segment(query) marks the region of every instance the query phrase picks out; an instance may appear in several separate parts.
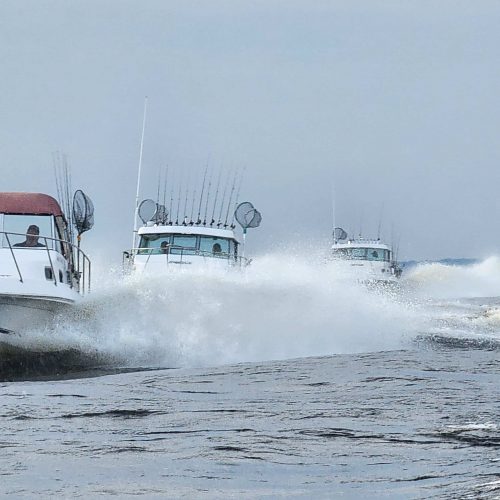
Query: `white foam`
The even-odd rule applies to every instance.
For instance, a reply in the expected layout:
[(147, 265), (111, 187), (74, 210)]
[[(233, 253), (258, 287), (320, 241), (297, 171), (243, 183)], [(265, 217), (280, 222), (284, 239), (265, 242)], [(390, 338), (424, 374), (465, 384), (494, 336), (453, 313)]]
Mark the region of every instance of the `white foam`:
[(313, 263), (311, 258), (285, 257), (280, 253), (259, 258), (244, 272), (184, 272), (152, 277), (140, 276), (123, 279), (115, 277), (95, 290), (74, 312), (70, 319), (61, 320), (51, 338), (62, 344), (117, 357), (130, 365), (188, 366), (277, 359), (351, 352), (361, 352), (400, 348), (408, 335), (412, 336), (418, 329), (418, 316), (412, 308), (386, 295), (368, 290), (348, 279), (343, 279), (334, 263), (326, 264), (319, 258)]

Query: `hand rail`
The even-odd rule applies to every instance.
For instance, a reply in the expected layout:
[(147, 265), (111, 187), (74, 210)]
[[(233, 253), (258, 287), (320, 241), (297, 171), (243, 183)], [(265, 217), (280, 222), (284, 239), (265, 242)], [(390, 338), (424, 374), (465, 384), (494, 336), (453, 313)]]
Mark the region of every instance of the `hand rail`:
[[(170, 245), (164, 249), (141, 247), (131, 249), (130, 252), (126, 252), (129, 256), (132, 262), (136, 255), (142, 255), (147, 256), (145, 267), (148, 265), (151, 255), (166, 255), (168, 264), (169, 260), (169, 256), (175, 256), (181, 263), (184, 261), (184, 257), (188, 258), (190, 256), (198, 256), (219, 259), (224, 259), (229, 261), (233, 261), (238, 265), (247, 266), (250, 262), (250, 260), (244, 257), (224, 252), (217, 253), (207, 250), (200, 250), (190, 247), (185, 247), (177, 245)], [(173, 253), (172, 250), (180, 252), (178, 253)]]
[[(75, 280), (78, 287), (78, 291), (81, 295), (90, 292), (91, 261), (88, 256), (76, 245), (66, 240), (43, 236), (38, 236), (45, 241), (45, 247), (48, 255), (49, 261), (54, 278), (55, 285), (57, 286), (57, 279), (50, 253), (50, 249), (47, 241), (61, 243), (62, 251), (51, 249), (63, 255), (70, 268), (71, 276), (69, 285), (73, 289)], [(4, 235), (17, 270), (21, 282), (24, 282), (14, 250), (14, 249), (23, 251), (23, 247), (17, 247), (11, 244), (9, 236), (20, 236), (24, 237), (31, 236), (27, 233), (20, 233), (0, 231), (0, 235)], [(74, 260), (75, 256), (73, 253), (73, 263), (66, 254), (64, 245), (68, 245), (71, 252), (76, 251), (76, 262), (79, 267), (80, 259), (82, 260), (83, 270), (81, 273), (76, 271)]]
[(23, 283), (23, 280), (21, 272), (14, 253), (7, 233), (5, 233), (5, 236), (12, 256), (17, 270), (19, 275), (20, 282)]

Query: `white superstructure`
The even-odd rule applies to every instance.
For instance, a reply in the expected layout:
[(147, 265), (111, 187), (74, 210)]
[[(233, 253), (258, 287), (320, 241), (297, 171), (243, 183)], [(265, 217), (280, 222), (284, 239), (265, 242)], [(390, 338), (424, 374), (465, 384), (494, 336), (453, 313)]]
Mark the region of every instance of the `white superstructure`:
[(379, 240), (370, 240), (359, 237), (355, 239), (346, 239), (342, 241), (334, 240), (331, 250), (331, 254), (332, 258), (342, 265), (347, 274), (352, 277), (361, 282), (367, 283), (396, 284), (401, 274), (402, 270), (394, 258), (393, 251), (390, 247)]
[(190, 225), (171, 225), (155, 224), (141, 227), (138, 231), (138, 238), (139, 246), (130, 252), (125, 252), (126, 261), (131, 270), (141, 273), (155, 273), (167, 270), (205, 268), (225, 269), (246, 264), (247, 260), (238, 255), (239, 243), (232, 229), (227, 229)]

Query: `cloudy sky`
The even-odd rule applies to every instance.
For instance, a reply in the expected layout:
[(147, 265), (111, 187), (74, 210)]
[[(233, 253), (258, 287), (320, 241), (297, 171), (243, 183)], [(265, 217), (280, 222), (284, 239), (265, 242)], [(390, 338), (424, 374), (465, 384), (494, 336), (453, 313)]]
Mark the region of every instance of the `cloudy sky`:
[(39, 191), (56, 194), (51, 153), (61, 150), (70, 157), (74, 186), (84, 188), (96, 203), (96, 226), (84, 243), (91, 254), (119, 262), (122, 250), (130, 246), (144, 95), (149, 99), (144, 152), (142, 197), (155, 197), (159, 168), (167, 166), (179, 176), (199, 176), (208, 160), (214, 168), (247, 169), (241, 197), (253, 201), (264, 215), (263, 225), (250, 236), (253, 253), (264, 252), (286, 243), (306, 240), (326, 244), (331, 231), (332, 182), (335, 186), (338, 224), (367, 236), (376, 234), (381, 212), (387, 240), (396, 233), (402, 258), (480, 257), (499, 252), (500, 234), (498, 227), (500, 176), (500, 3), (496, 1), (354, 0), (172, 1), (164, 0), (0, 0), (0, 144), (2, 191)]

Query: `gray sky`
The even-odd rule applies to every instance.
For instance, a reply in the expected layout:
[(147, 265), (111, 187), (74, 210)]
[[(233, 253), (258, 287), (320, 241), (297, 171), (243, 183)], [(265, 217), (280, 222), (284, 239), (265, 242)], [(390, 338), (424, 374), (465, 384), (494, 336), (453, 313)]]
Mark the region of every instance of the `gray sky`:
[(331, 231), (331, 182), (335, 182), (338, 225), (376, 235), (382, 204), (385, 235), (390, 240), (392, 224), (401, 238), (401, 258), (479, 257), (498, 252), (500, 235), (496, 222), (500, 179), (500, 142), (497, 137), (500, 105), (500, 3), (496, 1), (374, 1), (244, 1), (2, 0), (0, 4), (0, 139), (2, 190), (55, 192), (51, 152), (58, 150), (70, 155), (74, 187), (81, 187), (95, 200), (96, 226), (83, 243), (89, 252), (119, 263), (122, 250), (130, 246), (143, 101), (148, 94), (149, 105), (144, 154), (143, 197), (154, 197), (159, 167), (169, 164), (171, 169), (201, 172), (208, 157), (214, 166), (247, 168), (241, 197), (253, 201), (265, 217), (262, 227), (250, 234), (251, 250), (261, 252), (290, 241), (317, 239), (327, 242)]

